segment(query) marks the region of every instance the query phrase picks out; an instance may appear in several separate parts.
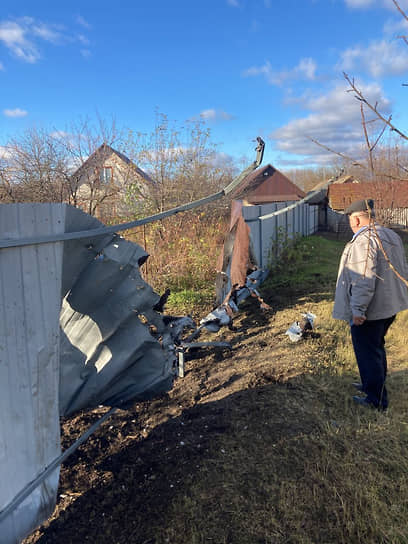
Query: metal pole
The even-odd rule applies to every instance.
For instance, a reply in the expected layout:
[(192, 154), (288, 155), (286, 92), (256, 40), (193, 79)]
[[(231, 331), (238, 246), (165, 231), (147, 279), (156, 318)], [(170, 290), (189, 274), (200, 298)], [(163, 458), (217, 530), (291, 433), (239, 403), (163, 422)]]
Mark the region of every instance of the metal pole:
[(4, 509), (0, 511), (0, 522), (2, 521), (20, 505), (32, 492), (39, 485), (64, 461), (84, 442), (85, 442), (90, 435), (118, 409), (114, 406), (95, 423), (76, 441), (58, 457), (51, 462), (39, 475), (17, 494), (11, 502), (6, 505)]
[(264, 142), (259, 138), (257, 138), (258, 142), (256, 160), (242, 172), (228, 185), (220, 191), (203, 198), (139, 220), (111, 226), (104, 226), (99, 228), (83, 231), (42, 236), (32, 238), (8, 239), (0, 240), (0, 248), (18, 247), (30, 245), (85, 238), (89, 238), (107, 234), (112, 234), (147, 224), (203, 205), (219, 199), (229, 194), (238, 187), (248, 174), (257, 168), (260, 164), (263, 158)]

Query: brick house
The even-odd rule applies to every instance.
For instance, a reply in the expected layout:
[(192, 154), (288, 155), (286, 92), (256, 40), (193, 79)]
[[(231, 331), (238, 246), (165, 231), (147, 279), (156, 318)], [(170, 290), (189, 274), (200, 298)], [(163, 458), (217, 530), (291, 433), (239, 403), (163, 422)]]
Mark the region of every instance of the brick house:
[(342, 212), (352, 201), (368, 198), (374, 199), (377, 216), (379, 220), (389, 225), (408, 226), (408, 181), (399, 180), (389, 181), (366, 182), (350, 185), (352, 186), (339, 186), (333, 185), (329, 187), (328, 194), (328, 201), (329, 205), (333, 210)]
[(151, 177), (142, 170), (122, 153), (104, 143), (71, 175), (70, 182), (75, 203), (85, 211), (105, 221), (117, 217), (125, 217), (134, 211), (139, 201), (143, 201), (149, 193), (149, 188), (154, 182)]

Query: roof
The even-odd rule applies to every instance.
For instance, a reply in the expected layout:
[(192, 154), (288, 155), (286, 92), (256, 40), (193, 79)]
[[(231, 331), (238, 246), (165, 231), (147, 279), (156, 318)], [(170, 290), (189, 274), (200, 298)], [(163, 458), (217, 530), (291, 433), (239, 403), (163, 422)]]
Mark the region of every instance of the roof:
[(333, 184), (342, 184), (359, 183), (361, 182), (357, 180), (351, 175), (347, 175), (340, 177), (334, 181), (333, 180)]
[(271, 202), (294, 201), (300, 200), (306, 196), (304, 192), (284, 175), (270, 164), (265, 166), (254, 171), (246, 177), (243, 181), (235, 190), (231, 196), (236, 199), (245, 199), (249, 202), (254, 204)]
[[(354, 183), (352, 184), (360, 183), (360, 182), (350, 175), (346, 175), (336, 179), (330, 183), (333, 184), (347, 184)], [(328, 183), (329, 180), (325, 179), (321, 181), (320, 181), (314, 185), (310, 191), (308, 191), (308, 194), (312, 192), (316, 191), (320, 189), (325, 188)]]
[(97, 148), (95, 152), (90, 155), (86, 161), (75, 171), (73, 175), (76, 175), (83, 170), (85, 170), (88, 166), (102, 163), (106, 160), (113, 154), (114, 154), (119, 158), (125, 163), (132, 166), (138, 175), (144, 179), (149, 182), (154, 182), (152, 178), (135, 164), (124, 154), (116, 150), (104, 142), (102, 145)]
[[(315, 194), (307, 200), (309, 204), (319, 204), (326, 201), (327, 196), (328, 192), (328, 180), (324, 180), (319, 182), (314, 186), (312, 190), (308, 191), (308, 196), (315, 192)], [(350, 175), (346, 175), (332, 181), (331, 185), (356, 184), (361, 183)]]
[(343, 210), (354, 201), (366, 198), (374, 198), (376, 208), (408, 208), (408, 181), (379, 181), (377, 182), (370, 182), (354, 183), (342, 185), (330, 185), (328, 192), (329, 204), (332, 209), (337, 210)]

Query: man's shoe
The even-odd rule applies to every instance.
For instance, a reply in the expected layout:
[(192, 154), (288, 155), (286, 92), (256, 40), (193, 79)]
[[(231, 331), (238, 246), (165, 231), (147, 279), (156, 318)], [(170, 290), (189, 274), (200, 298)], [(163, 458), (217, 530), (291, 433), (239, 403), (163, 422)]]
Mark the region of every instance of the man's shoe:
[(374, 408), (378, 410), (383, 411), (387, 410), (387, 406), (377, 406), (372, 402), (367, 399), (367, 397), (353, 396), (353, 400), (355, 404), (369, 408)]
[(357, 382), (353, 382), (352, 385), (354, 387), (358, 390), (361, 391), (363, 391), (363, 385), (361, 383)]

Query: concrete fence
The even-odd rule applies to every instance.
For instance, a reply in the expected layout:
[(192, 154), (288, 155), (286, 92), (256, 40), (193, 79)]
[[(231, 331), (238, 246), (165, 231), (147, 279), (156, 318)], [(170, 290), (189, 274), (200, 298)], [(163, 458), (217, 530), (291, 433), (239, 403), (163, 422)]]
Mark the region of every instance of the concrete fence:
[[(376, 217), (380, 223), (393, 227), (406, 228), (408, 227), (408, 209), (402, 208), (382, 209), (376, 209)], [(327, 210), (327, 228), (331, 231), (346, 236), (351, 237), (353, 233), (349, 225), (348, 217), (329, 208)]]
[(393, 208), (393, 209), (383, 210), (384, 215), (384, 219), (386, 219), (392, 226), (408, 228), (408, 208)]
[(267, 268), (270, 263), (278, 256), (281, 249), (286, 244), (288, 240), (292, 240), (299, 236), (306, 236), (312, 234), (318, 230), (318, 207), (302, 202), (283, 202), (263, 205), (249, 206), (243, 206), (243, 216), (251, 231), (251, 236), (252, 250), (255, 258), (258, 264), (261, 268)]

